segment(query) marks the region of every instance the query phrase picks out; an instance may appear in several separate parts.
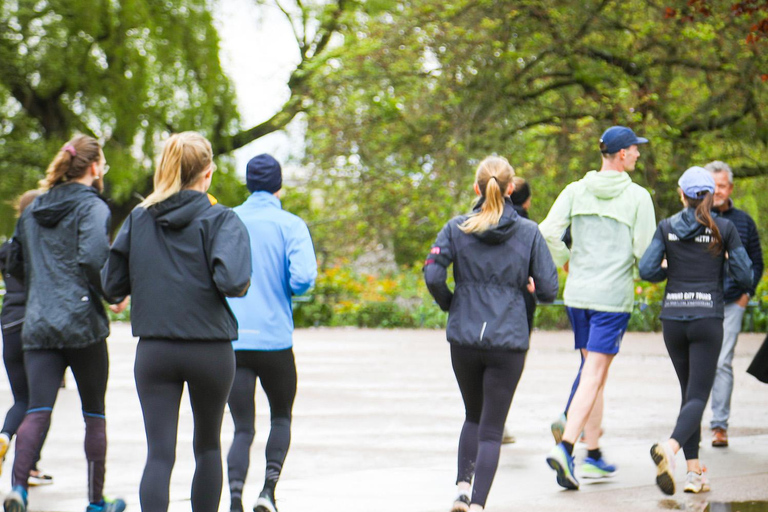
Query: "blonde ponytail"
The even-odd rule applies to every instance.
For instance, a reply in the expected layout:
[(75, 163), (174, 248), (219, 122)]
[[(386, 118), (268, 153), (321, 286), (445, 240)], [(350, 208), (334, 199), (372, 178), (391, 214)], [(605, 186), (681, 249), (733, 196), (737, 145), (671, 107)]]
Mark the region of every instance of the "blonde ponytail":
[(163, 201), (182, 190), (195, 184), (200, 177), (212, 162), (212, 150), (210, 142), (201, 135), (195, 132), (188, 131), (173, 135), (166, 141), (161, 158), (154, 175), (154, 190), (139, 206), (146, 208)]
[(476, 183), (482, 194), (484, 199), (480, 212), (474, 213), (463, 223), (458, 227), (467, 234), (485, 231), (498, 225), (504, 209), (504, 195), (514, 175), (514, 170), (506, 159), (502, 157), (492, 156), (484, 159), (479, 165), (476, 172)]

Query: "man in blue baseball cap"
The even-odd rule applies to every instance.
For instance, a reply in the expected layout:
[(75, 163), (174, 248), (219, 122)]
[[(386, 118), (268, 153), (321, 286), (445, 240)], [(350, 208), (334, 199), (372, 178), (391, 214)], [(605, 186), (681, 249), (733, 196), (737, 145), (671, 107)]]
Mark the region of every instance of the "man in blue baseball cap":
[[(569, 489), (578, 489), (579, 483), (574, 474), (573, 447), (583, 430), (588, 452), (581, 470), (585, 478), (602, 478), (612, 476), (617, 467), (606, 462), (599, 447), (603, 404), (603, 392), (610, 364), (618, 351), (634, 305), (633, 268), (650, 243), (656, 228), (654, 209), (649, 191), (631, 181), (628, 172), (633, 170), (640, 153), (637, 146), (649, 142), (625, 126), (613, 126), (605, 131), (598, 142), (603, 161), (600, 170), (588, 172), (584, 178), (567, 186), (556, 200), (540, 228), (556, 264), (566, 267), (569, 272), (564, 291), (564, 300), (575, 336), (575, 348), (581, 351), (582, 366), (573, 386), (564, 417), (551, 425), (556, 444), (546, 461), (558, 473), (557, 484)], [(572, 247), (568, 247), (563, 241), (563, 232), (571, 226)]]

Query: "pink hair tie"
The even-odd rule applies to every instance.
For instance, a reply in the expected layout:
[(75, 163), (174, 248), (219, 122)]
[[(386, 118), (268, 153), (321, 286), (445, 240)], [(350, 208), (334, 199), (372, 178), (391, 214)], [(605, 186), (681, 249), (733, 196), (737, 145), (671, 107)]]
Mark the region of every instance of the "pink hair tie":
[(70, 144), (68, 144), (64, 146), (62, 150), (67, 152), (74, 158), (77, 154), (77, 152), (74, 146)]

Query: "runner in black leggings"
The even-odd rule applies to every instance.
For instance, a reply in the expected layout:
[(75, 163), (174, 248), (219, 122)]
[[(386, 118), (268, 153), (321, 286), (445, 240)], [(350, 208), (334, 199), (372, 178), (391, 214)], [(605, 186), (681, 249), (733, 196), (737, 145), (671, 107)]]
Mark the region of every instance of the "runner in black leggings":
[(123, 500), (106, 500), (103, 495), (107, 443), (104, 403), (108, 371), (106, 340), (109, 333), (108, 319), (102, 301), (118, 302), (102, 291), (99, 273), (108, 253), (109, 208), (99, 194), (103, 187), (103, 178), (107, 169), (104, 155), (98, 142), (91, 137), (80, 135), (68, 142), (51, 162), (41, 186), (45, 191), (21, 214), (15, 236), (23, 250), (23, 276), (15, 263), (11, 271), (23, 280), (28, 290), (22, 339), (29, 392), (29, 402), (25, 417), (17, 432), (16, 451), (13, 468), (13, 489), (4, 499), (5, 512), (24, 512), (27, 508), (28, 477), (39, 457), (42, 445), (49, 428), (52, 410), (65, 370), (69, 366), (75, 376), (85, 423), (85, 453), (88, 471), (88, 512), (120, 512), (126, 507)]
[[(557, 272), (546, 244), (535, 223), (519, 217), (508, 197), (514, 189), (512, 181), (514, 172), (505, 158), (489, 157), (481, 162), (476, 172), (475, 191), (481, 197), (472, 214), (455, 217), (443, 227), (425, 262), (424, 271), (426, 284), (441, 309), (449, 312), (446, 336), (451, 345), (452, 364), (465, 406), (465, 418), (460, 437), (458, 455), (457, 493), (451, 511), (483, 511), (497, 467), (505, 419), (522, 372), (529, 343), (530, 326), (527, 319), (524, 295), (533, 291), (528, 279), (533, 278), (538, 299), (547, 302), (554, 300), (558, 287)], [(453, 293), (446, 285), (447, 269), (453, 263), (455, 286)]]
[(165, 512), (168, 508), (170, 477), (175, 458), (180, 401), (185, 383), (188, 387), (194, 421), (194, 450), (196, 466), (191, 493), (192, 509), (196, 512), (217, 512), (221, 494), (222, 478), (220, 432), (224, 409), (235, 371), (235, 361), (231, 341), (237, 337), (237, 324), (225, 301), (225, 296), (239, 296), (247, 292), (251, 266), (248, 233), (242, 223), (230, 209), (215, 204), (207, 194), (215, 168), (210, 143), (196, 132), (173, 134), (166, 143), (155, 176), (155, 188), (145, 201), (132, 211), (115, 239), (102, 275), (105, 290), (114, 295), (132, 295), (131, 319), (133, 334), (139, 337), (134, 372), (144, 419), (147, 441), (147, 459), (139, 491), (142, 510), (146, 512)]
[(255, 433), (255, 402), (256, 380), (260, 381), (269, 401), (271, 426), (265, 450), (266, 462), (264, 484), (254, 507), (254, 512), (276, 512), (275, 491), (290, 444), (292, 409), (296, 391), (297, 378), (293, 350), (293, 324), (291, 296), (303, 294), (313, 285), (317, 272), (316, 260), (309, 230), (300, 218), (282, 209), (279, 199), (282, 185), (281, 165), (271, 155), (263, 154), (251, 159), (247, 164), (246, 183), (251, 194), (247, 200), (233, 210), (247, 227), (251, 240), (252, 264), (251, 287), (245, 297), (229, 299), (229, 304), (239, 323), (238, 341), (233, 342), (237, 364), (235, 380), (229, 399), (229, 405), (235, 425), (234, 439), (227, 460), (232, 512), (242, 512), (243, 491), (250, 462), (250, 451)]
[(657, 484), (664, 493), (671, 495), (675, 493), (674, 456), (682, 447), (687, 463), (686, 492), (697, 493), (710, 490), (699, 460), (700, 425), (705, 406), (712, 388), (723, 336), (723, 277), (726, 267), (739, 286), (749, 289), (752, 279), (751, 264), (734, 224), (725, 219), (712, 216), (711, 211), (715, 184), (711, 174), (701, 167), (691, 167), (679, 179), (681, 199), (685, 207), (681, 212), (660, 222), (651, 244), (639, 263), (640, 277), (655, 282), (668, 279), (661, 313), (664, 341), (681, 385), (682, 403), (678, 418), (670, 439), (652, 445), (651, 455), (657, 466)]

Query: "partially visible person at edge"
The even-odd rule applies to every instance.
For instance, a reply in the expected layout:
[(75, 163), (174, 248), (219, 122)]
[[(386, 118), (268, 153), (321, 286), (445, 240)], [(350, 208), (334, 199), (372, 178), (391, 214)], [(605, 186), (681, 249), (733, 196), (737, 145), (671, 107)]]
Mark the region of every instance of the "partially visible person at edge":
[[(3, 352), (3, 360), (12, 392), (14, 403), (6, 414), (0, 435), (0, 473), (11, 441), (16, 433), (26, 413), (29, 399), (29, 392), (23, 358), (22, 341), (22, 330), (25, 313), (26, 292), (23, 280), (12, 276), (8, 268), (12, 254), (12, 241), (8, 240), (0, 248), (0, 273), (2, 273), (6, 289), (0, 314), (0, 326), (2, 326)], [(36, 460), (28, 480), (29, 486), (53, 484), (53, 477), (40, 470)], [(16, 204), (18, 216), (43, 192), (37, 188), (23, 193)]]
[[(522, 177), (514, 176), (513, 183), (514, 190), (510, 196), (513, 207), (519, 216), (526, 219), (530, 218), (528, 213), (531, 203), (531, 190), (529, 184)], [(535, 284), (531, 283), (529, 286), (528, 293), (523, 293), (526, 309), (526, 313), (529, 329), (529, 334), (533, 332), (535, 311), (536, 307), (535, 292), (529, 289), (535, 290)], [(502, 439), (502, 444), (511, 444), (517, 442), (515, 437), (505, 426)]]
[(682, 447), (687, 464), (685, 492), (699, 493), (711, 490), (699, 459), (702, 417), (714, 380), (723, 337), (724, 296), (723, 277), (729, 273), (737, 287), (748, 290), (753, 278), (751, 263), (733, 223), (711, 213), (716, 184), (711, 174), (703, 167), (692, 167), (684, 172), (678, 182), (680, 197), (684, 207), (682, 211), (660, 222), (650, 246), (639, 263), (640, 277), (651, 282), (667, 281), (661, 314), (664, 341), (680, 383), (682, 404), (674, 429), (669, 439), (655, 444), (651, 447), (651, 456), (657, 467), (656, 485), (667, 495), (675, 494), (675, 455)]
[(712, 173), (715, 183), (713, 210), (721, 217), (727, 219), (733, 223), (752, 263), (753, 279), (751, 283), (745, 286), (740, 286), (726, 273), (724, 277), (724, 300), (723, 341), (711, 396), (711, 405), (712, 415), (710, 425), (712, 432), (712, 447), (728, 447), (727, 433), (734, 379), (732, 364), (735, 348), (742, 325), (743, 316), (750, 298), (755, 295), (755, 290), (761, 279), (764, 267), (762, 251), (758, 232), (754, 221), (747, 213), (734, 207), (733, 201), (730, 197), (733, 191), (733, 173), (728, 165), (720, 161), (712, 161), (704, 167)]
[(243, 512), (242, 495), (250, 460), (250, 452), (255, 433), (255, 404), (256, 380), (260, 381), (269, 402), (271, 427), (265, 450), (266, 464), (264, 484), (253, 510), (257, 512), (276, 512), (275, 489), (290, 445), (292, 409), (296, 392), (297, 376), (292, 344), (293, 322), (291, 296), (304, 294), (313, 286), (317, 273), (317, 264), (311, 237), (306, 224), (298, 217), (283, 210), (279, 198), (282, 194), (282, 173), (280, 164), (270, 155), (262, 154), (251, 159), (247, 165), (246, 180), (251, 196), (234, 210), (246, 226), (250, 235), (252, 256), (251, 285), (245, 297), (229, 299), (229, 304), (239, 323), (239, 338), (233, 344), (236, 360), (236, 372), (228, 403), (235, 425), (234, 437), (227, 459), (231, 503), (230, 511)]
[[(626, 127), (614, 126), (604, 131), (599, 144), (602, 160), (601, 170), (588, 172), (584, 178), (567, 186), (556, 200), (546, 218), (539, 227), (547, 242), (556, 264), (562, 266), (568, 263), (568, 274), (564, 291), (564, 301), (574, 333), (576, 349), (580, 350), (584, 360), (580, 377), (563, 426), (552, 424), (556, 444), (547, 457), (547, 462), (557, 473), (557, 483), (567, 489), (578, 489), (579, 483), (574, 473), (573, 447), (583, 430), (588, 451), (582, 467), (582, 474), (588, 478), (610, 477), (616, 472), (616, 466), (605, 461), (599, 445), (603, 412), (603, 394), (609, 368), (620, 347), (634, 304), (633, 268), (650, 243), (655, 228), (655, 216), (651, 197), (647, 190), (632, 182), (628, 173), (633, 170), (640, 155), (638, 146), (649, 142)], [(562, 236), (570, 224), (572, 235), (572, 246), (569, 251)]]
[(217, 512), (220, 501), (223, 476), (220, 437), (224, 410), (235, 372), (235, 359), (231, 343), (237, 336), (237, 322), (226, 302), (225, 296), (243, 296), (248, 289), (251, 270), (250, 244), (246, 228), (232, 209), (213, 203), (207, 194), (215, 170), (210, 142), (196, 132), (184, 132), (168, 137), (154, 176), (154, 190), (125, 220), (111, 248), (102, 276), (105, 290), (112, 295), (130, 295), (132, 303), (131, 320), (133, 335), (139, 337), (134, 368), (135, 380), (143, 414), (147, 443), (147, 458), (139, 490), (141, 509), (145, 512), (166, 512), (169, 504), (169, 485), (175, 458), (180, 402), (185, 383), (188, 387), (193, 416), (195, 469), (191, 487), (191, 507), (196, 512)]
[[(454, 217), (442, 228), (425, 262), (424, 273), (427, 287), (441, 309), (449, 312), (446, 335), (450, 348), (453, 368), (465, 406), (465, 418), (459, 441), (458, 455), (457, 494), (451, 512), (480, 511), (484, 509), (499, 460), (503, 428), (524, 364), (529, 344), (529, 327), (526, 317), (524, 297), (530, 278), (535, 280), (537, 297), (546, 303), (555, 299), (558, 287), (557, 272), (544, 240), (534, 223), (518, 216), (508, 196), (514, 191), (512, 180), (514, 171), (505, 158), (492, 156), (483, 160), (477, 168), (474, 189), (480, 199), (471, 214)], [(455, 284), (453, 293), (446, 285), (447, 269), (452, 263)]]
[[(29, 393), (27, 413), (18, 429), (11, 491), (4, 500), (5, 512), (24, 512), (27, 508), (29, 475), (39, 457), (42, 445), (50, 426), (51, 414), (66, 368), (70, 367), (75, 377), (85, 423), (85, 450), (88, 472), (88, 512), (120, 512), (126, 507), (123, 499), (107, 500), (103, 495), (106, 455), (105, 397), (109, 366), (106, 339), (109, 334), (109, 323), (102, 300), (114, 303), (122, 301), (102, 289), (99, 272), (106, 259), (109, 248), (108, 230), (110, 218), (109, 208), (99, 194), (103, 189), (103, 178), (108, 168), (100, 144), (90, 136), (78, 135), (62, 147), (49, 166), (40, 185), (44, 192), (22, 214), (18, 222), (15, 235), (23, 250), (23, 277), (27, 291), (26, 310), (22, 338)], [(114, 310), (123, 310), (124, 302)]]

